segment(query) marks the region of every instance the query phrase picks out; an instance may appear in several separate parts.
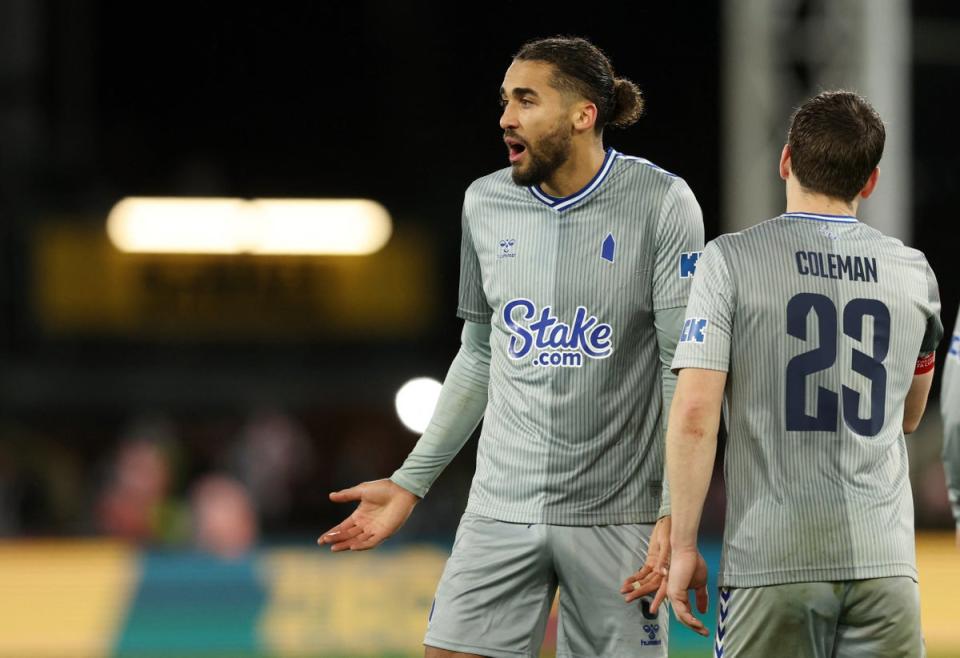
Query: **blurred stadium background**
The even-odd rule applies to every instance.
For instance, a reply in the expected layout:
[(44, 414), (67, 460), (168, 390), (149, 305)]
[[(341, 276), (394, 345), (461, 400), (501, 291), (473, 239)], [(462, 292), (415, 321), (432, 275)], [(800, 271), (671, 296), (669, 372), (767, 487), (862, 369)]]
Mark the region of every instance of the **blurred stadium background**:
[[(134, 656), (418, 656), (427, 612), (469, 488), (476, 442), (467, 445), (397, 537), (373, 553), (333, 556), (314, 547), (314, 538), (348, 512), (327, 502), (328, 491), (391, 474), (418, 438), (398, 419), (394, 397), (403, 383), (421, 375), (440, 380), (458, 345), (459, 321), (454, 317), (461, 195), (471, 180), (506, 164), (498, 126), (497, 90), (511, 55), (525, 39), (559, 33), (589, 36), (609, 53), (619, 74), (635, 79), (647, 96), (648, 114), (635, 129), (606, 135), (618, 150), (646, 157), (687, 179), (703, 206), (708, 238), (778, 213), (782, 191), (774, 170), (791, 106), (821, 88), (843, 86), (864, 92), (886, 118), (890, 134), (878, 199), (865, 204), (862, 217), (925, 251), (940, 280), (944, 323), (951, 328), (960, 297), (952, 237), (960, 187), (956, 109), (960, 100), (960, 4), (930, 0), (740, 0), (586, 8), (573, 18), (508, 2), (495, 6), (408, 6), (404, 3), (127, 3), (102, 0), (0, 0), (0, 538), (0, 658)], [(106, 232), (109, 210), (125, 197), (223, 197), (235, 199), (373, 199), (388, 210), (393, 228), (384, 248), (368, 255), (163, 254), (122, 253)], [(925, 632), (932, 656), (960, 656), (955, 600), (960, 574), (939, 456), (938, 384), (911, 449)], [(707, 554), (717, 561), (723, 485), (715, 482), (705, 523)], [(673, 627), (672, 656), (709, 656), (709, 643)]]

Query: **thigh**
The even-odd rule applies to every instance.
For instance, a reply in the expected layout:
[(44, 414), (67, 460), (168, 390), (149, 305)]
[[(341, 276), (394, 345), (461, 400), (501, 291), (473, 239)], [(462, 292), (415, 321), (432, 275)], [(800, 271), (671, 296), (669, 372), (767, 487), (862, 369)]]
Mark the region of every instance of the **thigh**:
[(843, 583), (813, 582), (786, 584), (752, 588), (721, 588), (719, 593), (717, 627), (715, 638), (715, 655), (727, 658), (830, 658), (833, 652), (837, 626), (841, 611), (845, 587)]
[(652, 526), (644, 524), (581, 527), (552, 526), (550, 530), (560, 588), (560, 602), (557, 657), (588, 657), (667, 656), (669, 611), (665, 603), (655, 616), (649, 613), (649, 599), (625, 603), (619, 590), (624, 580), (641, 566), (645, 558)]
[(915, 581), (907, 577), (888, 577), (850, 582), (839, 627), (836, 654), (837, 658), (861, 658), (869, 656), (886, 656), (902, 658), (921, 658), (925, 653), (921, 631), (919, 589)]
[(550, 556), (546, 546), (544, 526), (507, 523), (468, 513), (461, 519), (452, 553), (446, 564), (431, 611), (424, 645), (455, 652), (507, 658), (538, 655), (556, 587)]

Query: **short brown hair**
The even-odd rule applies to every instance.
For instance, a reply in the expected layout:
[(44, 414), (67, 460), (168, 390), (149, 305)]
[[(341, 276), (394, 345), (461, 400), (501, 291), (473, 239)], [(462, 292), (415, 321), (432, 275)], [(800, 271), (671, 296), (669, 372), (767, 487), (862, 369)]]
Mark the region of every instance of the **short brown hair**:
[(823, 92), (802, 104), (792, 117), (788, 135), (791, 157), (792, 170), (803, 187), (811, 191), (850, 202), (857, 196), (880, 161), (885, 141), (885, 129), (879, 114), (867, 101), (856, 93), (840, 90)]
[(584, 38), (558, 36), (526, 42), (513, 59), (524, 61), (542, 61), (554, 66), (553, 86), (561, 90), (575, 93), (595, 104), (598, 109), (596, 128), (598, 134), (607, 125), (623, 129), (636, 122), (642, 113), (644, 102), (640, 89), (631, 80), (616, 77), (609, 59), (600, 49)]

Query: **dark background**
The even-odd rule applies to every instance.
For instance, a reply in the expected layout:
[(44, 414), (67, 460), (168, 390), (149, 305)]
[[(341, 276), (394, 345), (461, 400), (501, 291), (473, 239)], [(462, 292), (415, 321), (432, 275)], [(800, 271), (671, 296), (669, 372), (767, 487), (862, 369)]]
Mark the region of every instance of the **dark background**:
[[(392, 396), (401, 382), (415, 375), (442, 377), (459, 343), (460, 321), (455, 318), (461, 194), (472, 180), (507, 164), (499, 123), (498, 88), (512, 55), (526, 39), (557, 34), (585, 35), (607, 51), (619, 75), (633, 79), (644, 91), (648, 110), (638, 126), (605, 134), (605, 141), (622, 152), (645, 157), (686, 179), (702, 205), (708, 240), (721, 227), (721, 42), (719, 3), (634, 3), (614, 11), (605, 5), (530, 8), (512, 1), (480, 8), (379, 3), (144, 3), (30, 2), (34, 31), (18, 35), (36, 55), (27, 71), (0, 79), (0, 107), (19, 120), (3, 134), (15, 139), (13, 147), (0, 146), (0, 533), (11, 535), (82, 534), (104, 530), (98, 500), (113, 477), (115, 455), (146, 418), (165, 428), (160, 439), (171, 476), (163, 495), (172, 507), (188, 507), (192, 485), (206, 474), (227, 472), (243, 481), (235, 453), (245, 426), (260, 413), (280, 414), (306, 436), (301, 469), (291, 478), (292, 498), (281, 514), (261, 520), (266, 537), (309, 541), (342, 514), (325, 500), (327, 490), (391, 474), (417, 439), (395, 419)], [(117, 199), (137, 195), (200, 195), (246, 197), (362, 197), (376, 199), (389, 209), (398, 227), (413, 226), (431, 237), (438, 297), (424, 329), (416, 337), (375, 339), (323, 335), (282, 340), (252, 337), (158, 338), (96, 334), (52, 335), (39, 324), (33, 302), (29, 243), (32, 229), (51, 218), (100, 223)], [(944, 323), (952, 327), (960, 294), (951, 234), (958, 194), (956, 114), (960, 57), (948, 40), (923, 37), (942, 20), (960, 20), (960, 9), (951, 3), (914, 2), (913, 126), (914, 245), (925, 251), (940, 280)], [(410, 536), (447, 537), (462, 508), (472, 469), (472, 443), (445, 474), (405, 532)], [(169, 527), (139, 540), (163, 543), (183, 539)], [(779, 153), (767, 153), (772, 175)], [(930, 523), (947, 519), (941, 509)]]

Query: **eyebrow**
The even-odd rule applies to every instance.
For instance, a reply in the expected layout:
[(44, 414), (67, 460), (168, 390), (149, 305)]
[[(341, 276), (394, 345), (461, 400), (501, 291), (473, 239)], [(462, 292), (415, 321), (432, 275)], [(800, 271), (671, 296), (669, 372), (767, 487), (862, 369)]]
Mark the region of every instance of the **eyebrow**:
[[(539, 97), (539, 94), (532, 88), (517, 87), (512, 89), (511, 94), (514, 97), (530, 96)], [(507, 96), (506, 90), (501, 86), (500, 91), (501, 98)]]

